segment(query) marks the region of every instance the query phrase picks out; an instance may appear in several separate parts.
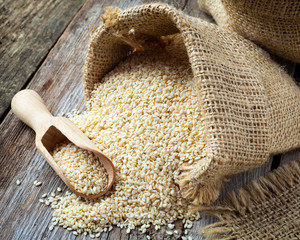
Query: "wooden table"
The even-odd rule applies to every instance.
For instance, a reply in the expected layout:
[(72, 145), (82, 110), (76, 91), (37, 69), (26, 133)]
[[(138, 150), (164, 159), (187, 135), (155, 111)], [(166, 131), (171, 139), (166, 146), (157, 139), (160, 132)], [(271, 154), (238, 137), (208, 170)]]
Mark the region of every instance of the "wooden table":
[[(111, 0), (105, 1), (87, 0), (84, 4), (84, 0), (43, 0), (39, 1), (5, 0), (0, 3), (1, 23), (0, 71), (1, 75), (0, 84), (0, 111), (1, 121), (0, 132), (1, 136), (0, 145), (1, 160), (0, 177), (0, 239), (80, 239), (64, 229), (56, 227), (51, 233), (48, 229), (51, 222), (52, 211), (44, 205), (39, 204), (38, 200), (43, 193), (48, 193), (64, 185), (54, 172), (37, 151), (34, 144), (34, 132), (18, 120), (10, 110), (10, 102), (13, 95), (21, 89), (28, 88), (36, 90), (45, 101), (51, 112), (55, 115), (61, 112), (70, 112), (73, 108), (85, 110), (82, 82), (83, 77), (81, 70), (83, 66), (89, 39), (89, 32), (101, 23), (101, 15), (107, 6), (113, 5), (124, 9), (135, 5), (156, 1), (130, 0)], [(227, 192), (243, 185), (277, 167), (282, 164), (300, 157), (299, 149), (286, 154), (272, 157), (269, 161), (259, 168), (235, 176), (223, 189), (221, 197)], [(198, 9), (196, 0), (162, 0), (191, 15), (211, 19)], [(141, 234), (136, 230), (129, 235), (123, 229), (115, 228), (109, 233), (103, 233), (100, 239), (146, 239), (146, 236)], [(188, 235), (196, 239), (204, 239), (198, 229), (217, 220), (211, 217), (202, 214), (202, 219), (196, 222)], [(182, 234), (183, 225), (179, 220), (176, 224), (179, 234), (171, 237), (165, 236), (165, 227), (158, 231), (150, 231), (151, 239), (179, 239)], [(282, 61), (291, 74), (295, 74), (300, 77), (300, 67), (290, 62)], [(42, 186), (38, 188), (33, 185), (34, 180), (39, 180), (43, 182)], [(17, 186), (16, 181), (21, 179), (21, 185)]]

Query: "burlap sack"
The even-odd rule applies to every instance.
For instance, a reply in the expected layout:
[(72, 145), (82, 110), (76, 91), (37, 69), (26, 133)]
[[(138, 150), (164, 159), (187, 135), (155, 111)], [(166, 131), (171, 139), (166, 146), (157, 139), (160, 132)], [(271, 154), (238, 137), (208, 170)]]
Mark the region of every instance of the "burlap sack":
[(245, 37), (265, 47), (271, 52), (296, 62), (300, 63), (300, 0), (198, 0), (200, 8), (210, 13), (219, 25), (226, 29), (236, 32)]
[(227, 176), (258, 167), (268, 159), (269, 154), (284, 152), (300, 146), (300, 91), (292, 79), (277, 65), (270, 59), (269, 55), (251, 42), (236, 34), (222, 29), (215, 25), (202, 20), (190, 17), (168, 5), (160, 4), (149, 4), (135, 7), (127, 10), (111, 9), (103, 16), (104, 24), (92, 33), (84, 70), (84, 83), (86, 98), (89, 99), (95, 83), (100, 81), (103, 76), (131, 53), (151, 47), (154, 41), (159, 41), (160, 37), (177, 33), (182, 36), (193, 72), (195, 84), (199, 93), (199, 103), (203, 110), (203, 118), (207, 139), (206, 151), (208, 156), (192, 165), (181, 166), (180, 188), (183, 196), (196, 204), (207, 203), (217, 198), (221, 186)]

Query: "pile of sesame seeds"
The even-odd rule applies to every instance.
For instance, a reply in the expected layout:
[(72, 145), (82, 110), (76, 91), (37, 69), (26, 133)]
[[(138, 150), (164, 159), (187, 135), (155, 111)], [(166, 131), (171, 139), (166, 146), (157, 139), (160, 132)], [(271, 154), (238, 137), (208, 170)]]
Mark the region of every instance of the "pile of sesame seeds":
[[(138, 225), (141, 232), (145, 233), (152, 223), (157, 231), (161, 226), (170, 224), (178, 219), (182, 219), (186, 228), (192, 228), (192, 221), (200, 218), (199, 213), (194, 213), (189, 210), (189, 203), (181, 197), (178, 182), (180, 171), (180, 166), (185, 163), (192, 164), (194, 160), (205, 157), (204, 147), (203, 124), (201, 118), (201, 109), (198, 102), (196, 89), (194, 85), (192, 73), (188, 62), (177, 59), (170, 55), (167, 50), (159, 49), (155, 51), (148, 51), (133, 54), (104, 77), (102, 83), (96, 84), (92, 97), (88, 103), (90, 110), (82, 115), (75, 115), (71, 119), (97, 146), (102, 152), (112, 160), (116, 169), (116, 181), (112, 190), (105, 195), (95, 200), (84, 200), (78, 196), (68, 192), (63, 196), (55, 195), (50, 205), (54, 209), (53, 218), (53, 224), (61, 226), (71, 231), (76, 235), (81, 234), (88, 235), (92, 238), (100, 236), (101, 232), (110, 231), (114, 225), (126, 229), (128, 233)], [(170, 225), (169, 233), (173, 231)]]
[(53, 152), (53, 158), (58, 164), (60, 168), (64, 174), (68, 179), (72, 185), (77, 191), (86, 195), (96, 194), (102, 191), (106, 188), (108, 179), (106, 170), (102, 165), (98, 159), (96, 155), (89, 151), (80, 148), (68, 141), (56, 147)]

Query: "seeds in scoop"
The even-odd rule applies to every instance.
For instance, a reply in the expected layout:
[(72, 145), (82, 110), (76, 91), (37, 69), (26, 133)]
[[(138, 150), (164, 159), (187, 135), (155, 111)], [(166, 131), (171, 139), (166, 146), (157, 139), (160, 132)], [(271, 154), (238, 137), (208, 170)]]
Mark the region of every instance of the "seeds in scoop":
[(53, 158), (59, 165), (64, 174), (68, 179), (72, 185), (77, 191), (87, 195), (96, 194), (102, 191), (106, 188), (107, 184), (107, 172), (99, 161), (97, 157), (91, 152), (80, 148), (70, 142), (66, 142), (61, 145), (57, 146), (53, 153)]

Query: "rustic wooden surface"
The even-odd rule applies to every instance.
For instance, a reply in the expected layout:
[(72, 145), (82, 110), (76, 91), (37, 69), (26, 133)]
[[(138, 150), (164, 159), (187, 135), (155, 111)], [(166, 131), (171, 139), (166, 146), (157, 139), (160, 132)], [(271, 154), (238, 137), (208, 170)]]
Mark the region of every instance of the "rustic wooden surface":
[[(1, 75), (6, 74), (5, 88), (1, 81), (1, 105), (9, 102), (13, 92), (22, 88), (26, 82), (26, 87), (37, 91), (45, 101), (51, 112), (55, 115), (62, 112), (69, 112), (74, 108), (84, 110), (84, 99), (82, 84), (83, 77), (81, 70), (83, 66), (89, 38), (89, 33), (95, 25), (99, 26), (101, 20), (100, 16), (104, 11), (106, 6), (113, 5), (122, 8), (127, 8), (138, 4), (155, 1), (131, 0), (114, 0), (104, 1), (88, 0), (75, 16), (76, 11), (80, 8), (82, 1), (49, 1), (46, 9), (43, 14), (36, 13), (36, 19), (27, 24), (21, 25), (32, 17), (32, 12), (42, 8), (36, 1), (31, 1), (36, 7), (24, 7), (25, 1), (17, 0), (6, 1), (5, 6), (1, 4), (1, 9), (19, 12), (17, 21), (14, 26), (9, 26), (7, 31), (19, 31), (23, 28), (22, 32), (29, 35), (22, 43), (40, 49), (33, 54), (33, 48), (24, 54), (21, 42), (5, 42), (1, 43), (10, 49), (8, 55), (16, 58), (6, 58), (5, 62), (1, 62)], [(0, 149), (1, 157), (0, 180), (0, 239), (80, 239), (62, 228), (57, 227), (51, 232), (47, 229), (51, 224), (52, 210), (38, 202), (42, 194), (52, 192), (59, 186), (64, 190), (67, 190), (63, 183), (43, 158), (37, 151), (34, 144), (34, 132), (22, 123), (10, 111), (2, 114)], [(250, 181), (266, 174), (269, 170), (299, 157), (300, 153), (299, 149), (271, 159), (261, 167), (233, 177), (230, 182), (226, 184), (221, 194), (221, 199), (227, 192), (244, 185)], [(161, 1), (169, 3), (191, 15), (206, 18), (207, 16), (198, 9), (196, 0)], [(102, 233), (101, 239), (119, 240), (124, 239), (146, 239), (146, 235), (141, 234), (136, 230), (129, 235), (123, 229), (115, 228), (109, 233)], [(199, 230), (202, 226), (215, 222), (214, 218), (203, 214), (202, 218), (194, 224), (193, 228), (188, 231), (188, 235), (198, 240), (204, 239)], [(180, 239), (183, 235), (182, 224), (179, 220), (176, 224), (179, 234), (170, 237), (165, 235), (165, 227), (158, 231), (149, 231), (150, 236), (154, 239)], [(51, 28), (55, 22), (59, 23), (59, 30), (55, 30), (50, 40), (41, 40), (48, 30), (44, 34), (41, 28)], [(34, 26), (41, 31), (35, 36), (29, 34)], [(39, 187), (32, 185), (35, 180), (43, 181), (43, 185)], [(293, 64), (286, 63), (291, 74), (295, 69)], [(64, 27), (74, 15), (74, 18), (62, 34)], [(16, 185), (17, 179), (21, 180), (21, 186)], [(9, 92), (5, 97), (2, 92)], [(41, 23), (36, 27), (34, 22)], [(6, 66), (2, 71), (2, 63)], [(22, 83), (17, 83), (12, 80), (17, 80)], [(29, 61), (24, 63), (24, 58)], [(55, 42), (59, 35), (59, 40)]]
[(0, 117), (9, 108), (11, 97), (18, 91), (23, 88), (43, 61), (51, 49), (73, 17), (83, 4), (84, 0), (68, 1), (70, 0), (42, 0), (38, 1), (12, 0), (3, 0), (0, 4), (0, 27), (1, 31), (0, 42), (0, 107)]

